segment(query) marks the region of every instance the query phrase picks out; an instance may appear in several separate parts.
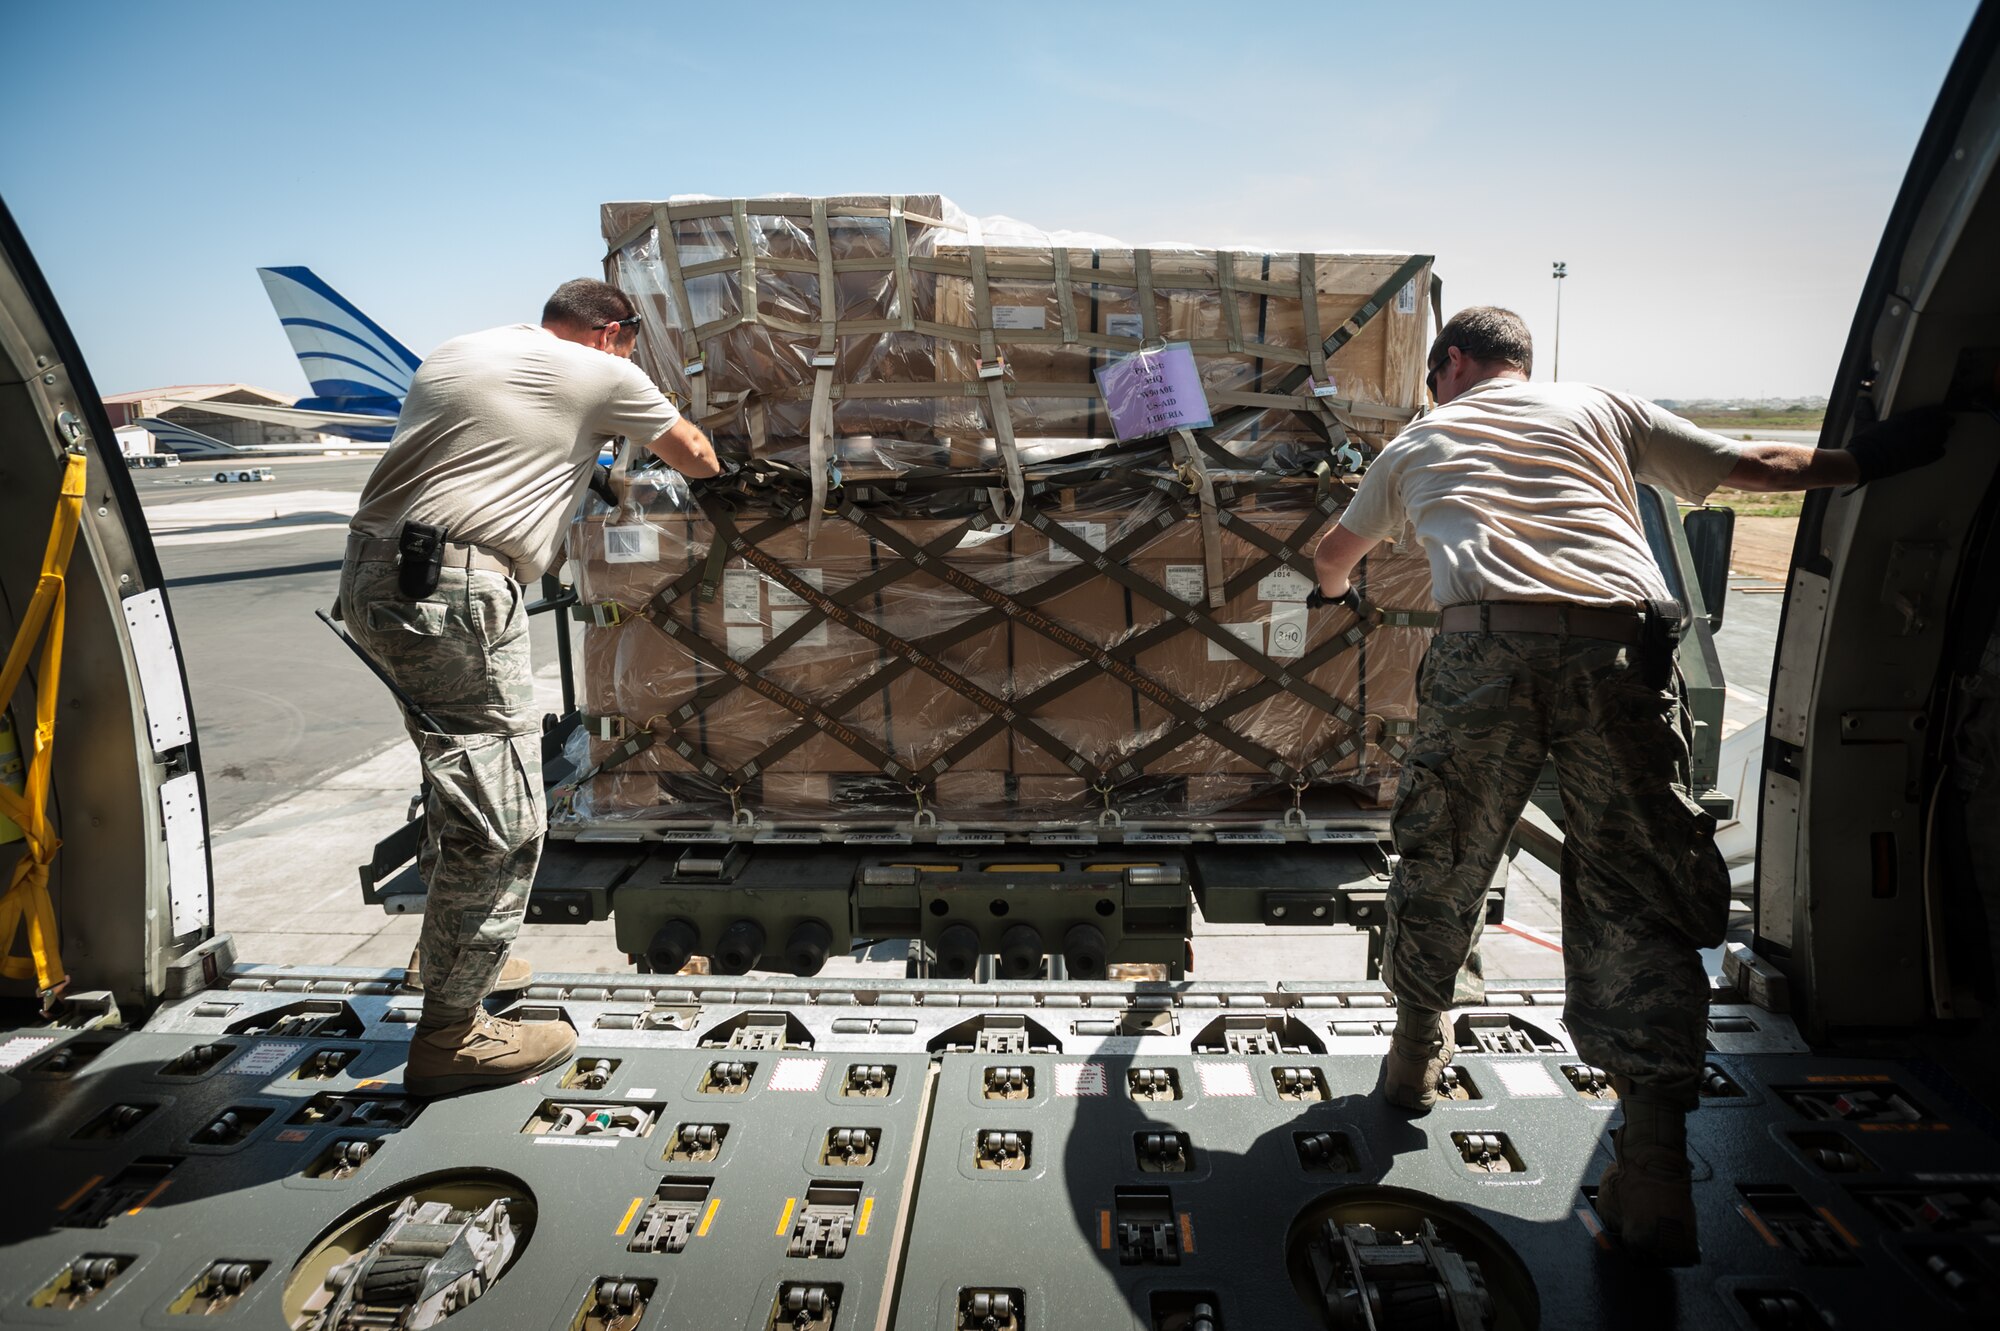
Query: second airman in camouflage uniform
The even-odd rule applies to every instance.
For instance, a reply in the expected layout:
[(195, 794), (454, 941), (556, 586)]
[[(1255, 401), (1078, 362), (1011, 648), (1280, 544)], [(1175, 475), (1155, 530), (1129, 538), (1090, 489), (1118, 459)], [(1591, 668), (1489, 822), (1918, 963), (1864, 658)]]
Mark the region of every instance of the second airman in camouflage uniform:
[(1432, 1107), (1451, 1049), (1443, 1019), (1455, 1002), (1483, 997), (1468, 962), (1491, 879), (1545, 761), (1554, 759), (1566, 822), (1561, 871), (1566, 1024), (1582, 1058), (1609, 1071), (1625, 1112), (1615, 1162), (1599, 1181), (1598, 1212), (1630, 1253), (1672, 1265), (1699, 1260), (1684, 1116), (1697, 1105), (1709, 986), (1699, 950), (1723, 941), (1728, 907), (1728, 875), (1690, 785), (1690, 719), (1672, 652), (1681, 612), (1647, 543), (1638, 487), (1649, 480), (1698, 501), (1724, 481), (1743, 490), (1788, 490), (1866, 482), (1940, 456), (1947, 421), (1932, 413), (1894, 419), (1840, 451), (1785, 444), (1733, 444), (1632, 397), (1585, 385), (1528, 383), (1533, 354), (1526, 326), (1512, 312), (1481, 306), (1447, 322), (1429, 351), (1430, 388), (1439, 406), (1386, 445), (1315, 557), (1321, 598), (1345, 596), (1351, 571), (1375, 544), (1413, 529), (1431, 563), (1434, 597), (1445, 611), (1420, 673), (1418, 728), (1391, 817), (1399, 861), (1389, 889), (1383, 973), (1399, 1004), (1383, 1088), (1389, 1101), (1421, 1113)]

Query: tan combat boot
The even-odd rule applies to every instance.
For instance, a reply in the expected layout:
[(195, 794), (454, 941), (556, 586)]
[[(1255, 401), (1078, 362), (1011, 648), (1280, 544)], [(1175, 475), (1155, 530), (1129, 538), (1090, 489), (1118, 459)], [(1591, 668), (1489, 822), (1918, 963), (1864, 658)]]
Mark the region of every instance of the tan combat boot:
[(1452, 1059), (1452, 1051), (1444, 1038), (1442, 1014), (1404, 1007), (1400, 1011), (1384, 1066), (1384, 1097), (1390, 1104), (1418, 1113), (1428, 1112), (1437, 1102), (1441, 1073)]
[(412, 1039), (403, 1083), (412, 1096), (433, 1097), (461, 1091), (511, 1084), (564, 1063), (577, 1046), (574, 1031), (561, 1021), (519, 1022), (495, 1017), (478, 1008), (471, 1015), (454, 1024), (428, 1028), (420, 1026)]
[(1625, 1077), (1613, 1077), (1625, 1118), (1624, 1127), (1613, 1133), (1616, 1159), (1600, 1179), (1595, 1210), (1609, 1230), (1618, 1235), (1626, 1252), (1638, 1260), (1664, 1266), (1690, 1266), (1700, 1261), (1690, 1164), (1686, 1152), (1686, 1114), (1681, 1108), (1648, 1098)]
[[(523, 958), (509, 955), (489, 992), (496, 993), (517, 991), (527, 987), (533, 972), (532, 964)], [(420, 952), (413, 952), (402, 983), (405, 989), (414, 992), (423, 992)]]

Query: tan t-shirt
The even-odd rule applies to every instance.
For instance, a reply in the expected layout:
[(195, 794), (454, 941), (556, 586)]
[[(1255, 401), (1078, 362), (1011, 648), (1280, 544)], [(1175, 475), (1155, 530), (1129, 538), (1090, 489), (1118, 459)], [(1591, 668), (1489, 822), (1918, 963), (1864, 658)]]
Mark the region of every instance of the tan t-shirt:
[(679, 419), (679, 412), (632, 361), (559, 338), (537, 325), (520, 324), (469, 334), (445, 342), (426, 358), (414, 376), (391, 443), (364, 487), (351, 529), (367, 536), (395, 537), (407, 521), (443, 527), (452, 541), (475, 545), (511, 561), (515, 577), (525, 582), (540, 576), (553, 559), (566, 520), (576, 507), (601, 449), (618, 436), (649, 444)]
[(1726, 477), (1740, 455), (1736, 445), (1635, 397), (1581, 384), (1547, 384), (1489, 378), (1412, 424), (1386, 446), (1367, 473), (1339, 524), (1363, 538), (1398, 539), (1407, 519), (1430, 559), (1434, 597), (1442, 605), (1481, 601), (1561, 601), (1586, 604), (1631, 605), (1670, 595), (1645, 538), (1636, 490), (1639, 481), (1661, 484), (1686, 500), (1701, 501)]

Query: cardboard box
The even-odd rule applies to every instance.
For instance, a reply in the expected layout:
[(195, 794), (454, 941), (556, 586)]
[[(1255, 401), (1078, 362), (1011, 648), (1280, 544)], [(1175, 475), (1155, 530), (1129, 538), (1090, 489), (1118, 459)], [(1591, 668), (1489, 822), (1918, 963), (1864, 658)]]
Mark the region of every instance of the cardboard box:
[[(708, 761), (733, 772), (767, 752), (773, 741), (810, 722), (749, 684), (736, 683), (685, 722), (673, 714), (699, 692), (728, 678), (716, 664), (638, 615), (616, 625), (585, 629), (580, 667), (583, 709), (594, 715), (623, 715), (634, 727), (676, 725)], [(937, 579), (909, 569), (847, 606), (856, 616), (910, 643), (922, 642), (981, 615), (993, 624), (929, 655), (971, 685), (1004, 702), (1009, 684), (1007, 621), (974, 597)], [(839, 720), (912, 771), (912, 780), (990, 715), (974, 698), (911, 666), (839, 714)], [(702, 599), (697, 588), (673, 601), (669, 612), (688, 632), (739, 661), (752, 659), (803, 615), (819, 615), (808, 600), (740, 555), (722, 565), (712, 599)], [(882, 808), (915, 807), (909, 790), (856, 750), (815, 727), (797, 747), (763, 762), (755, 776), (836, 775), (879, 782), (776, 782), (777, 807), (787, 816), (866, 811), (868, 795)], [(869, 637), (823, 618), (759, 671), (770, 683), (828, 709), (896, 657)], [(803, 523), (760, 540), (758, 548), (788, 574), (832, 595), (904, 559), (892, 543), (878, 542), (850, 522), (829, 517), (808, 547)], [(716, 533), (702, 520), (645, 524), (668, 534), (648, 573), (606, 563), (603, 519), (579, 522), (575, 536), (586, 599), (616, 595), (644, 603), (679, 570), (702, 564)], [(944, 562), (986, 582), (1008, 561), (1008, 540), (975, 534), (950, 551)], [(1006, 769), (1009, 739), (1003, 730), (957, 761), (947, 775)], [(622, 771), (692, 775), (696, 768), (663, 742), (628, 762)], [(928, 548), (964, 523), (908, 520), (891, 524), (912, 548)], [(979, 808), (998, 808), (1001, 798), (982, 794)], [(621, 799), (647, 790), (620, 784)]]
[[(832, 323), (835, 380), (845, 391), (833, 403), (835, 434), (939, 446), (948, 466), (974, 466), (995, 433), (982, 378), (974, 255), (984, 260), (993, 349), (1005, 358), (1012, 433), (1018, 438), (1109, 438), (1104, 410), (1086, 394), (1037, 392), (1037, 386), (1089, 387), (1095, 368), (1140, 346), (1142, 334), (1193, 342), (1210, 396), (1274, 390), (1278, 378), (1307, 362), (1306, 348), (1344, 325), (1412, 256), (1393, 254), (1337, 255), (1066, 245), (1014, 222), (982, 224), (937, 195), (609, 203), (601, 211), (609, 278), (634, 296), (643, 318), (637, 361), (664, 390), (687, 404), (702, 399), (701, 422), (728, 452), (797, 458), (809, 433), (816, 355)], [(1406, 416), (1421, 398), (1430, 275), (1427, 263), (1327, 363), (1335, 395)], [(1241, 437), (1247, 440), (1308, 440), (1313, 432), (1292, 411), (1268, 410)], [(1385, 438), (1396, 421), (1364, 412), (1349, 420), (1354, 433)], [(839, 262), (830, 294), (820, 290), (820, 263)], [(684, 309), (665, 255), (671, 253), (683, 272)], [(815, 233), (815, 203), (826, 226), (826, 256)], [(1150, 309), (1141, 310), (1141, 267), (1150, 280)]]

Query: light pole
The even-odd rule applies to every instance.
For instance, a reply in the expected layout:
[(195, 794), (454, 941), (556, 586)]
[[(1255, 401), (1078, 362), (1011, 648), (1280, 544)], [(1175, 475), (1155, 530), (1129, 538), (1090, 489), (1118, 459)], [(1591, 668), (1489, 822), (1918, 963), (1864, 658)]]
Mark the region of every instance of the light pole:
[(1567, 275), (1567, 263), (1554, 260), (1552, 276), (1556, 283), (1556, 308), (1554, 350), (1554, 361), (1552, 381), (1559, 381), (1560, 373), (1560, 318), (1562, 281)]

